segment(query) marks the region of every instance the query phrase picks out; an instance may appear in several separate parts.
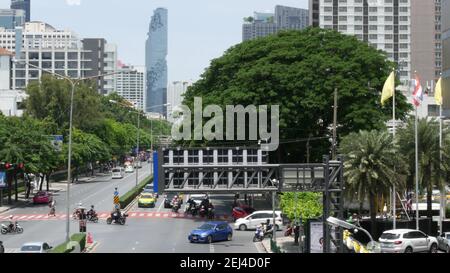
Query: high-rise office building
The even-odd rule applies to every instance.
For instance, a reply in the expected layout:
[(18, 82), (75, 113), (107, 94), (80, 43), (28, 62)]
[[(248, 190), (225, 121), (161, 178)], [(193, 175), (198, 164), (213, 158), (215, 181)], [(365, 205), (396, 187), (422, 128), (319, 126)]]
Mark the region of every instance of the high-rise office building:
[(30, 0), (11, 0), (11, 4), (10, 8), (12, 9), (23, 10), (25, 13), (25, 20), (26, 22), (30, 22), (31, 14), (31, 7)]
[(424, 96), (424, 104), (421, 108), (421, 116), (439, 116), (439, 107), (435, 102), (433, 98), (435, 84), (440, 75), (442, 66), (441, 25), (441, 17), (440, 10), (441, 0), (411, 0), (411, 72), (417, 71), (422, 83), (429, 91), (429, 96)]
[(30, 81), (39, 79), (43, 73), (41, 70), (34, 68), (23, 63), (23, 61), (35, 66), (51, 71), (55, 73), (75, 78), (86, 76), (88, 69), (87, 64), (90, 60), (84, 55), (88, 52), (83, 49), (83, 45), (74, 32), (67, 30), (58, 30), (48, 24), (41, 22), (28, 22), (23, 27), (18, 27), (14, 30), (8, 30), (0, 27), (0, 46), (10, 51), (15, 52), (17, 63), (13, 63), (12, 74), (12, 89), (24, 89)]
[(0, 9), (0, 27), (3, 28), (10, 29), (14, 29), (15, 27), (22, 26), (25, 22), (25, 12), (22, 10), (4, 9)]
[(115, 44), (108, 43), (105, 45), (104, 72), (106, 74), (110, 74), (112, 75), (105, 76), (104, 79), (104, 86), (103, 86), (105, 95), (106, 94), (110, 94), (116, 91), (116, 75), (113, 73), (116, 73), (118, 68), (118, 58), (117, 45)]
[[(342, 33), (356, 36), (359, 40), (364, 41), (376, 48), (385, 51), (390, 59), (399, 64), (400, 76), (403, 86), (409, 86), (409, 81), (411, 77), (411, 4), (410, 0), (338, 0), (310, 0), (310, 6), (316, 9), (310, 12), (319, 18), (319, 27), (326, 29), (333, 29)], [(404, 88), (405, 93), (409, 92), (408, 88)], [(317, 20), (312, 22), (317, 24)]]
[(192, 82), (188, 81), (174, 81), (173, 83), (169, 84), (167, 92), (167, 102), (171, 104), (170, 105), (169, 107), (172, 111), (169, 111), (168, 117), (168, 121), (173, 122), (172, 112), (173, 110), (177, 109), (177, 107), (181, 106), (183, 102), (183, 96), (186, 92), (188, 88), (188, 87), (192, 85)]
[(145, 67), (121, 66), (117, 71), (118, 73), (116, 77), (116, 87), (115, 89), (118, 95), (122, 96), (125, 99), (143, 111), (145, 103)]
[(309, 14), (308, 10), (299, 8), (289, 7), (277, 5), (275, 8), (275, 13), (268, 13), (254, 12), (254, 16), (252, 17), (245, 18), (242, 30), (243, 41), (249, 40), (274, 34), (281, 30), (296, 29), (300, 30), (306, 28), (309, 23)]
[(168, 10), (164, 8), (157, 8), (154, 12), (153, 16), (152, 16), (146, 43), (146, 103), (145, 112), (152, 112), (161, 114), (167, 117), (167, 107), (161, 105), (167, 104), (167, 93), (168, 75), (167, 62), (166, 58), (168, 53)]
[(441, 7), (441, 11), (442, 25), (441, 29), (442, 45), (443, 50), (442, 55), (442, 69), (443, 85), (443, 89), (444, 109), (446, 113), (446, 117), (450, 115), (450, 0), (442, 0)]

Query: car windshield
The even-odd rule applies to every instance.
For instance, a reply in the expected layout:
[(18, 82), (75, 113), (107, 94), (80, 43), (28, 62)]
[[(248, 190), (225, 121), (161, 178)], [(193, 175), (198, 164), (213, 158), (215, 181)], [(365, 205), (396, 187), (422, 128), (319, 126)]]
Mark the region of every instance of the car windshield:
[(388, 233), (383, 233), (380, 238), (380, 239), (384, 239), (391, 240), (400, 238), (400, 234)]
[(113, 169), (112, 171), (113, 173), (117, 173), (121, 171), (118, 169)]
[(203, 224), (203, 225), (198, 228), (198, 229), (203, 230), (210, 230), (214, 228), (214, 225), (210, 224)]
[(39, 251), (41, 250), (41, 246), (35, 245), (26, 245), (28, 246), (23, 246), (21, 249), (21, 251)]
[(141, 197), (145, 199), (152, 198), (153, 198), (153, 196), (148, 194), (143, 195)]
[(238, 211), (243, 212), (243, 209), (239, 207), (235, 207), (235, 210)]
[(47, 194), (44, 192), (39, 192), (38, 191), (37, 196), (44, 196)]
[(447, 234), (446, 237), (446, 239), (450, 240), (450, 234)]

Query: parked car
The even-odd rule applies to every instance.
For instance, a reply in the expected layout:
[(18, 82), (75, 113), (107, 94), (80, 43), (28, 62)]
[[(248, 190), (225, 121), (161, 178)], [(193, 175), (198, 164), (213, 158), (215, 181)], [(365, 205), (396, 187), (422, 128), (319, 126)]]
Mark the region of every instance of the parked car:
[(33, 242), (31, 243), (27, 243), (22, 246), (20, 250), (20, 253), (48, 253), (52, 248), (48, 243), (42, 242)]
[(444, 252), (450, 253), (450, 232), (446, 232), (437, 237), (438, 244), (438, 248), (441, 250), (446, 251)]
[(141, 160), (136, 160), (133, 165), (134, 165), (134, 168), (142, 168)]
[(36, 193), (33, 198), (33, 203), (36, 204), (48, 204), (52, 202), (53, 200), (53, 199), (52, 195), (48, 192), (42, 191), (40, 191)]
[(156, 203), (156, 199), (154, 195), (151, 193), (142, 193), (139, 198), (138, 201), (138, 207), (147, 207), (154, 208)]
[(232, 216), (235, 222), (238, 219), (243, 218), (255, 212), (255, 209), (252, 208), (248, 206), (241, 206), (233, 208), (232, 212)]
[(120, 179), (124, 178), (124, 169), (120, 167), (118, 168), (113, 168), (112, 171), (112, 178), (115, 179)]
[[(255, 229), (260, 225), (264, 223), (264, 224), (269, 220), (273, 225), (273, 211), (268, 210), (266, 211), (256, 211), (249, 215), (243, 218), (237, 219), (234, 225), (235, 229), (240, 229), (238, 230), (244, 231), (248, 229)], [(275, 226), (276, 230), (280, 230), (280, 228), (282, 225), (282, 212), (280, 211), (275, 211)]]
[(389, 230), (384, 232), (379, 239), (381, 251), (383, 253), (404, 253), (423, 252), (427, 252), (436, 253), (438, 248), (438, 242), (436, 238), (431, 236), (427, 235), (421, 231), (410, 229), (397, 229), (395, 230)]
[(134, 169), (132, 165), (127, 165), (125, 168), (125, 173), (133, 173), (134, 171)]
[(188, 237), (188, 240), (192, 243), (196, 242), (211, 243), (215, 241), (226, 241), (224, 240), (230, 241), (232, 240), (233, 232), (232, 228), (228, 224), (227, 222), (219, 221), (214, 222), (208, 222), (199, 227), (191, 232)]

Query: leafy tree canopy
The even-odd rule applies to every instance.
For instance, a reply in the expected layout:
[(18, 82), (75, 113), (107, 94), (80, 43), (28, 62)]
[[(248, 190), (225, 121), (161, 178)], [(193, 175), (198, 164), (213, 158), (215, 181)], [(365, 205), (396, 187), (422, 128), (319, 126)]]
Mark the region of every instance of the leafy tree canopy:
[[(210, 66), (193, 86), (189, 88), (185, 96), (184, 104), (193, 109), (194, 97), (202, 97), (203, 105), (216, 104), (225, 109), (225, 105), (280, 105), (280, 137), (285, 140), (304, 139), (311, 137), (319, 137), (311, 145), (311, 160), (321, 160), (323, 154), (328, 154), (330, 149), (329, 136), (329, 128), (333, 121), (334, 88), (337, 88), (339, 105), (338, 111), (339, 135), (343, 136), (355, 131), (377, 129), (385, 127), (385, 122), (391, 118), (391, 107), (381, 107), (380, 100), (382, 87), (394, 64), (387, 59), (386, 54), (351, 36), (341, 34), (335, 31), (316, 28), (309, 28), (302, 31), (284, 31), (274, 35), (241, 43), (227, 50), (223, 56), (212, 61)], [(284, 156), (277, 160), (298, 162), (306, 160), (306, 143), (285, 143), (278, 152)], [(402, 94), (399, 91), (396, 97), (397, 118), (403, 119), (411, 108)]]

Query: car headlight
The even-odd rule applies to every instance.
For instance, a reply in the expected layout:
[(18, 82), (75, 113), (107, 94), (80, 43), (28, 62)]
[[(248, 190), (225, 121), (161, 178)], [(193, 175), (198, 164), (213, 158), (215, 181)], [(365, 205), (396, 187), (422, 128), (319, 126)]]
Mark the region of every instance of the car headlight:
[(203, 233), (202, 232), (201, 237), (207, 237), (208, 235), (208, 233)]

